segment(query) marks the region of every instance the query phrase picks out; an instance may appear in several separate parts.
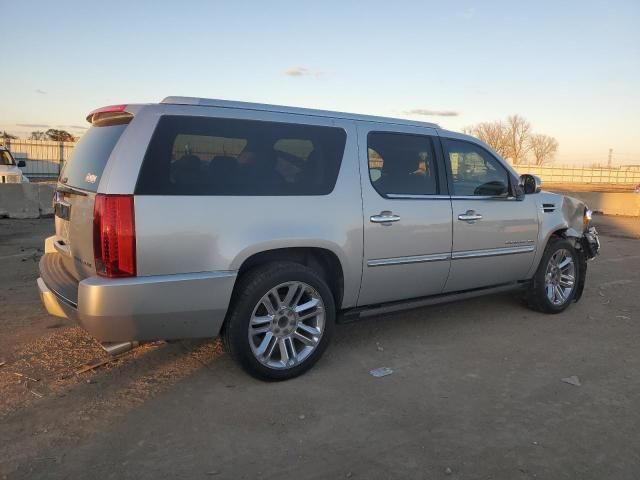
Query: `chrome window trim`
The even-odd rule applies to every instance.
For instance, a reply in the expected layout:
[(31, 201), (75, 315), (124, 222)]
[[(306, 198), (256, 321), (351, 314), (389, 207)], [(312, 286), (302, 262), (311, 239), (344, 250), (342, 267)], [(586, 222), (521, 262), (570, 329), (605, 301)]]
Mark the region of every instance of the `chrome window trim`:
[(447, 253), (440, 254), (434, 254), (413, 256), (385, 258), (369, 260), (367, 262), (368, 267), (399, 265), (440, 261), (450, 260), (451, 255)]
[(486, 200), (490, 199), (497, 200), (512, 200), (516, 198), (513, 196), (472, 196), (474, 195), (466, 196), (459, 195), (457, 196), (456, 195), (449, 197), (453, 200)]
[(447, 195), (439, 195), (435, 194), (433, 195), (401, 194), (386, 194), (386, 197), (390, 199), (433, 199), (440, 200), (444, 199), (448, 200), (452, 198)]
[(491, 200), (489, 199), (498, 200), (515, 200), (516, 198), (512, 196), (465, 196), (433, 195), (426, 195), (404, 194), (386, 194), (386, 197), (390, 199), (436, 199), (440, 200), (444, 199), (451, 200)]
[(479, 250), (474, 250), (453, 252), (452, 257), (453, 260), (459, 259), (476, 258), (496, 256), (508, 255), (533, 252), (535, 249), (535, 245), (526, 245), (528, 246), (509, 247), (489, 249)]

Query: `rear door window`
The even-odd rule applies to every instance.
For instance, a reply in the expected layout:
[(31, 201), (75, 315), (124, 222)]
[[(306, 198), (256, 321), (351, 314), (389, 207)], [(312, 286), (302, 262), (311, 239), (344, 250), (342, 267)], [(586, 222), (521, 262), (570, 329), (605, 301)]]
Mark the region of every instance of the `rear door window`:
[(120, 137), (128, 124), (119, 124), (107, 126), (93, 126), (84, 134), (79, 142), (75, 147), (70, 158), (65, 164), (60, 174), (60, 181), (65, 184), (93, 192), (96, 192), (108, 159)]
[(440, 193), (438, 184), (437, 165), (432, 139), (428, 136), (380, 132), (370, 132), (367, 141), (370, 179), (375, 190), (383, 197), (397, 195), (436, 195)]
[(159, 122), (144, 159), (135, 194), (160, 195), (238, 195), (261, 196), (297, 195), (325, 195), (331, 192), (335, 185), (345, 147), (346, 132), (340, 128), (258, 121), (179, 116), (163, 116)]

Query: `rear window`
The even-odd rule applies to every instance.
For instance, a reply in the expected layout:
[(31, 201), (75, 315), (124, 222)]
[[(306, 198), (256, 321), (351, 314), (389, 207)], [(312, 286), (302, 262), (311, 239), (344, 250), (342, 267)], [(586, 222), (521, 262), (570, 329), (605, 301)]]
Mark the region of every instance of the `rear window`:
[(60, 181), (65, 184), (93, 192), (97, 191), (100, 180), (109, 157), (127, 124), (106, 126), (93, 126), (84, 134), (79, 142), (75, 147), (70, 158), (65, 164), (60, 174)]
[(135, 194), (160, 195), (238, 195), (261, 196), (302, 195), (325, 195), (331, 192), (335, 185), (343, 154), (346, 140), (346, 132), (340, 128), (244, 120), (178, 116), (163, 116), (159, 121), (144, 159)]

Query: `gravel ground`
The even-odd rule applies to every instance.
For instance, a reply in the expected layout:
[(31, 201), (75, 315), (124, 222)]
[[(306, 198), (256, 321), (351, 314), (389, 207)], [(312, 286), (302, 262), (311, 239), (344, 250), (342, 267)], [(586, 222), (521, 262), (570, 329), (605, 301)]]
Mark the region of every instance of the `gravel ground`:
[[(636, 479), (640, 477), (640, 354), (639, 350), (640, 218), (596, 217), (595, 222), (602, 234), (603, 252), (591, 265), (584, 298), (562, 315), (546, 316), (524, 308), (517, 294), (498, 295), (375, 318), (338, 326), (334, 343), (314, 369), (305, 376), (285, 383), (263, 383), (246, 376), (224, 353), (216, 340), (149, 344), (95, 370), (77, 375), (73, 373), (83, 364), (108, 358), (94, 341), (72, 323), (45, 315), (34, 286), (42, 239), (52, 231), (52, 220), (0, 220), (0, 365), (0, 424), (0, 478), (278, 478), (286, 475), (301, 478), (349, 478)], [(384, 378), (373, 378), (368, 371), (385, 365), (395, 372)], [(576, 375), (580, 386), (561, 381)]]

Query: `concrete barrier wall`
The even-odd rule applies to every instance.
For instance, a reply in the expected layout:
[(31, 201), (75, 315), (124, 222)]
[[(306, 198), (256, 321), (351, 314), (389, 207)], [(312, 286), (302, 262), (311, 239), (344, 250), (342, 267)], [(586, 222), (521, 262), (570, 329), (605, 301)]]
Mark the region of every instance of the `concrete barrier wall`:
[(4, 184), (0, 185), (0, 217), (6, 217), (18, 219), (31, 219), (54, 214), (53, 211), (52, 201), (55, 188), (55, 184), (37, 183), (23, 183), (21, 184)]
[[(53, 214), (52, 201), (55, 185), (50, 183), (27, 183), (23, 184), (0, 184), (0, 217), (6, 217), (19, 219), (34, 218)], [(640, 194), (632, 193), (586, 192), (565, 192), (559, 192), (582, 200), (594, 211), (609, 215), (640, 216)]]
[(636, 193), (584, 192), (570, 192), (564, 191), (559, 193), (579, 199), (586, 203), (592, 211), (599, 212), (608, 215), (635, 216), (640, 216), (640, 194)]

